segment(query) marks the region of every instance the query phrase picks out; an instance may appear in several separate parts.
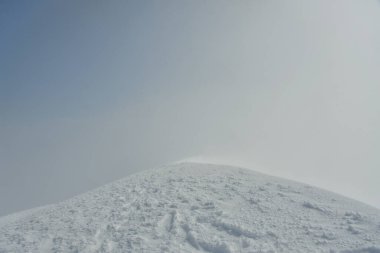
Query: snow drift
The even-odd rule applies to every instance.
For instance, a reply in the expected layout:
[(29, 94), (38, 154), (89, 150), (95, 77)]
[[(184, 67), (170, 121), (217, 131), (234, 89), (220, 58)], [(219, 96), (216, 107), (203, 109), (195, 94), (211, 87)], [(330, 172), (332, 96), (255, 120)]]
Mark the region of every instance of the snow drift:
[(217, 253), (242, 252), (380, 252), (380, 210), (330, 192), (299, 183), (257, 173), (250, 170), (225, 166), (190, 163), (181, 163), (136, 174), (58, 204), (35, 209), (5, 217), (0, 219), (0, 252), (177, 252), (212, 252)]

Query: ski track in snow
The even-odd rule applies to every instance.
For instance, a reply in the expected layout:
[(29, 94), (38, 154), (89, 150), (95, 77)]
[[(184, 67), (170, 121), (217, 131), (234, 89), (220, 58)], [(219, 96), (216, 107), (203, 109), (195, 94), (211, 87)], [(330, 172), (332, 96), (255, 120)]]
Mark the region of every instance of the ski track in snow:
[(0, 218), (0, 253), (11, 252), (177, 252), (200, 252), (221, 253), (244, 252), (303, 252), (380, 253), (380, 210), (330, 192), (299, 183), (254, 172), (249, 170), (225, 166), (190, 163), (180, 163), (136, 174), (60, 203)]

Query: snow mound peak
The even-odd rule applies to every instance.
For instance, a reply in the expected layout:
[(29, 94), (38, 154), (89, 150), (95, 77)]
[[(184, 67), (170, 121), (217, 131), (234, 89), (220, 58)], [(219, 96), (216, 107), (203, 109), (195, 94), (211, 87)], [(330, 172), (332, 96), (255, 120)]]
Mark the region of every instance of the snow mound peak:
[(265, 175), (248, 170), (225, 166), (189, 163), (181, 163), (154, 170), (146, 171), (115, 182), (58, 204), (7, 217), (0, 219), (0, 252), (177, 252), (204, 252), (221, 253), (244, 252), (365, 252), (376, 253), (380, 252), (380, 210), (330, 192), (299, 183)]

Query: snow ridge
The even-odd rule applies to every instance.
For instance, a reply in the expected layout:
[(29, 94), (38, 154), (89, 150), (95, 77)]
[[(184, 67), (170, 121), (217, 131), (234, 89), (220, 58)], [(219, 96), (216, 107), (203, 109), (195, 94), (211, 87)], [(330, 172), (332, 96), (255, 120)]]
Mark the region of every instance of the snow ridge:
[(223, 253), (244, 252), (315, 252), (380, 253), (380, 210), (330, 192), (295, 182), (265, 175), (248, 170), (225, 166), (190, 163), (181, 163), (137, 174), (102, 187), (64, 202), (31, 211), (12, 219), (5, 217), (0, 220), (0, 253), (7, 252), (198, 252)]

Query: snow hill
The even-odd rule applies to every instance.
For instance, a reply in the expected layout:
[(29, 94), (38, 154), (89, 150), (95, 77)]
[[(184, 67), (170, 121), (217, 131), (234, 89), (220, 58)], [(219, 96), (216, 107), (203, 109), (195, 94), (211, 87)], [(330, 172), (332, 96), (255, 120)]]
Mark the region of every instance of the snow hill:
[(359, 252), (375, 253), (380, 252), (380, 210), (330, 192), (299, 183), (254, 172), (250, 170), (224, 166), (189, 163), (181, 163), (136, 174), (58, 204), (35, 209), (9, 216), (0, 219), (0, 252), (174, 252), (210, 252), (214, 253), (247, 252)]

